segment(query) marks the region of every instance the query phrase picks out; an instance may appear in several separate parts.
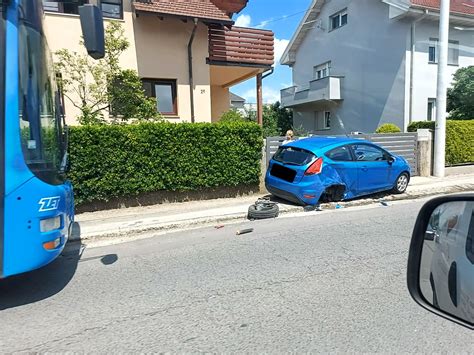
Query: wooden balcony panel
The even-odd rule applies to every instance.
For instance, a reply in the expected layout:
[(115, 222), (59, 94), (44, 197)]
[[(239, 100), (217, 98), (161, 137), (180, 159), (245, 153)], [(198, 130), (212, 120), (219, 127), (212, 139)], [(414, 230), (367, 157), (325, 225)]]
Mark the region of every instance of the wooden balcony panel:
[(234, 63), (234, 64), (243, 63), (258, 66), (271, 66), (274, 62), (274, 35), (272, 31), (265, 30), (237, 27), (230, 29), (223, 27), (209, 27), (209, 61)]

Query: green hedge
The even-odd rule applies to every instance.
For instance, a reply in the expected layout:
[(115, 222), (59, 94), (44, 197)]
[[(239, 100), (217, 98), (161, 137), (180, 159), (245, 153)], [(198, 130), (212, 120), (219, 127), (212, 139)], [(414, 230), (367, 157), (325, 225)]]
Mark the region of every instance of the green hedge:
[(400, 133), (401, 131), (401, 129), (399, 127), (392, 123), (385, 123), (378, 127), (375, 133), (381, 134), (388, 133)]
[(198, 190), (206, 188), (259, 184), (261, 152), (263, 143), (261, 127), (253, 123), (200, 124), (141, 123), (134, 125), (106, 125), (71, 127), (69, 155), (70, 159), (70, 171), (68, 175), (74, 186), (77, 204), (95, 201), (108, 201), (113, 198), (136, 196), (137, 194), (162, 191), (183, 191)]
[[(453, 165), (467, 163), (474, 163), (474, 120), (461, 121), (459, 120), (448, 120), (446, 130), (446, 165)], [(422, 122), (413, 122), (408, 127), (408, 132), (414, 132), (418, 129), (435, 129), (435, 122), (431, 121), (424, 121)]]

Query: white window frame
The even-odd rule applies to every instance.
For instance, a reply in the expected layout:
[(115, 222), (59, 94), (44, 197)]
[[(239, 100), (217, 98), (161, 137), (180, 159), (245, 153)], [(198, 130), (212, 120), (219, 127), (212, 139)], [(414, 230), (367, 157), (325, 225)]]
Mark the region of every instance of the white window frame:
[[(429, 39), (428, 58), (428, 62), (432, 64), (437, 64), (438, 62), (438, 39), (432, 38)], [(434, 50), (434, 59), (433, 61), (430, 57), (430, 54), (431, 50)]]
[[(448, 65), (459, 66), (459, 52), (460, 46), (459, 41), (450, 40), (449, 42), (448, 51)], [(453, 57), (455, 58), (452, 60), (450, 60), (450, 53), (454, 53)]]
[[(348, 15), (347, 8), (345, 9), (340, 11), (334, 14), (329, 17), (329, 31), (331, 31), (335, 30), (344, 26), (348, 23)], [(333, 21), (336, 17), (338, 22), (337, 26), (334, 26), (334, 21)], [(342, 19), (345, 15), (346, 21), (343, 25), (343, 21)]]
[(332, 116), (330, 111), (325, 111), (324, 114), (324, 119), (323, 123), (324, 130), (330, 130), (331, 128), (331, 122)]
[[(448, 49), (448, 65), (459, 66), (459, 51), (460, 45), (459, 41), (453, 40), (449, 40)], [(439, 59), (438, 55), (439, 51), (439, 40), (436, 38), (429, 38), (428, 57), (428, 63), (433, 64), (438, 64)], [(435, 54), (434, 61), (430, 60), (430, 52), (433, 47)], [(450, 53), (453, 53), (451, 59), (450, 58)]]
[(313, 67), (313, 74), (314, 80), (317, 80), (325, 78), (330, 76), (331, 63), (330, 61)]
[(436, 119), (436, 98), (428, 98), (427, 107), (427, 121), (435, 121)]
[(331, 128), (331, 121), (332, 115), (330, 111), (316, 111), (314, 112), (315, 122), (315, 131), (323, 131), (330, 130)]

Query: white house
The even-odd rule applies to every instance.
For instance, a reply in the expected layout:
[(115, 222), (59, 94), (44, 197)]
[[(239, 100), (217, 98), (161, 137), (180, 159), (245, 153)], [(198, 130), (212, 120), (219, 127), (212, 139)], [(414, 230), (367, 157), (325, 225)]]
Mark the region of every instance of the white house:
[[(403, 129), (412, 121), (435, 120), (438, 48), (437, 44), (439, 20), (439, 0), (313, 0), (282, 58), (281, 63), (292, 67), (293, 86), (281, 91), (282, 106), (294, 109), (294, 125), (314, 134), (341, 134), (356, 131), (371, 133), (381, 124), (391, 122)], [(449, 67), (450, 77), (461, 67), (474, 65), (474, 0), (451, 0)]]

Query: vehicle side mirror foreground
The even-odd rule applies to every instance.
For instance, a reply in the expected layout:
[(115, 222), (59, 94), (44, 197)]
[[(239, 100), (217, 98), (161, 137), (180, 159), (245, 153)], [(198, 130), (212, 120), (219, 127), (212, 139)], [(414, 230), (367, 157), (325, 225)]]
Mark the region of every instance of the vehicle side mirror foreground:
[(474, 194), (465, 194), (442, 197), (431, 200), (422, 207), (415, 226), (410, 247), (408, 265), (407, 281), (410, 294), (417, 303), (426, 309), (440, 316), (474, 330)]
[(79, 7), (79, 12), (84, 42), (87, 51), (90, 56), (95, 59), (102, 59), (105, 55), (105, 49), (104, 26), (101, 9), (94, 5), (87, 4)]

